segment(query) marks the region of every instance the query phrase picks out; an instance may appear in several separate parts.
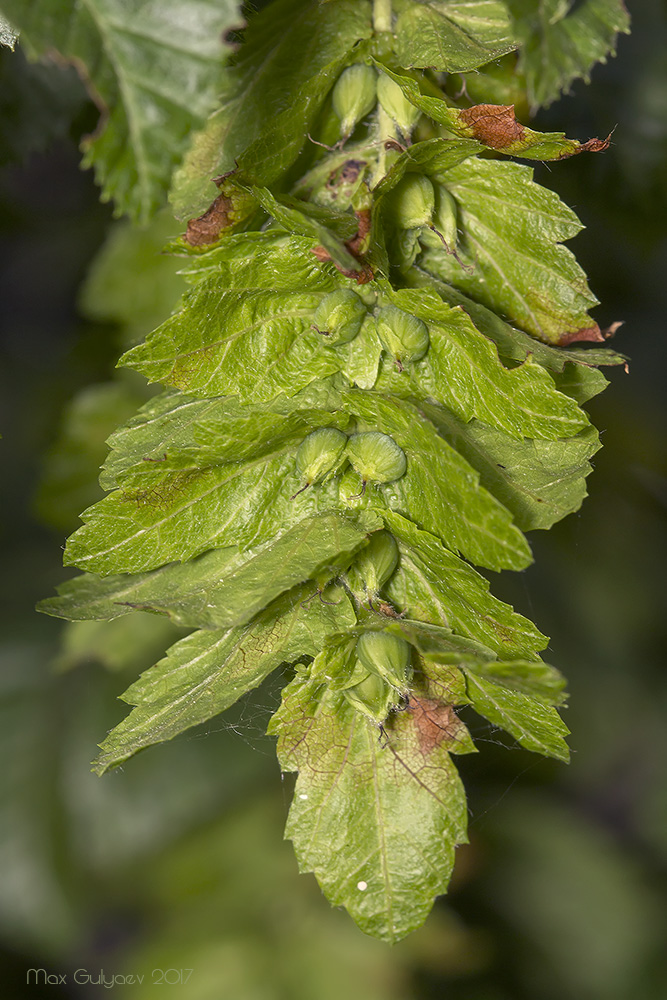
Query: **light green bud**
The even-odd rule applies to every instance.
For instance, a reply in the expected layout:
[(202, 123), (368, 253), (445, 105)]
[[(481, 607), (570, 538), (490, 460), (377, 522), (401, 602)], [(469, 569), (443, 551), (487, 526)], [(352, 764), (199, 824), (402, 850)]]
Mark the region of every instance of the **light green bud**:
[(393, 305), (388, 305), (381, 308), (376, 316), (376, 328), (379, 339), (385, 348), (395, 359), (400, 368), (409, 363), (420, 360), (427, 352), (429, 345), (429, 334), (425, 323), (413, 315), (404, 311)]
[(399, 227), (405, 229), (412, 229), (431, 225), (435, 204), (435, 195), (433, 185), (429, 178), (422, 174), (410, 173), (405, 175), (391, 193), (390, 202), (394, 223)]
[(377, 91), (378, 99), (383, 109), (393, 120), (407, 137), (410, 134), (421, 113), (405, 96), (400, 86), (384, 73), (380, 73), (377, 83)]
[(378, 631), (369, 631), (362, 634), (357, 642), (356, 649), (356, 654), (360, 662), (370, 673), (378, 675), (394, 688), (403, 692), (406, 688), (408, 669), (411, 657), (411, 647), (404, 639), (390, 633)]
[(383, 586), (392, 575), (397, 565), (399, 552), (395, 539), (388, 531), (382, 530), (373, 534), (368, 545), (360, 553), (346, 575), (346, 581), (355, 598), (360, 602), (375, 599)]
[(346, 455), (354, 469), (361, 475), (364, 484), (368, 481), (387, 483), (397, 480), (404, 475), (407, 465), (404, 452), (390, 436), (377, 431), (355, 433), (348, 439)]
[(296, 466), (297, 474), (306, 481), (304, 488), (318, 482), (338, 466), (348, 440), (346, 435), (340, 430), (330, 427), (324, 427), (311, 432), (301, 443), (296, 453)]
[(345, 698), (352, 707), (367, 717), (373, 722), (380, 725), (385, 721), (396, 699), (395, 692), (391, 685), (376, 673), (367, 672), (363, 680), (355, 685), (344, 690), (343, 694)]
[(377, 74), (373, 67), (360, 63), (348, 67), (339, 77), (333, 90), (332, 103), (334, 112), (340, 120), (341, 136), (346, 137), (350, 135), (358, 123), (374, 108), (376, 101)]
[(313, 324), (317, 331), (327, 337), (326, 344), (346, 343), (352, 340), (359, 332), (367, 313), (366, 307), (357, 294), (352, 289), (338, 289), (324, 297), (314, 313)]

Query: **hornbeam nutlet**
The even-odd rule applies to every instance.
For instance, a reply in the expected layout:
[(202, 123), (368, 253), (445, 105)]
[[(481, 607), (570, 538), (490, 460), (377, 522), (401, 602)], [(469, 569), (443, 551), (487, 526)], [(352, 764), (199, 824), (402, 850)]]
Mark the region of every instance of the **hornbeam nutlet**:
[(351, 289), (338, 289), (324, 297), (315, 311), (313, 319), (313, 326), (318, 332), (327, 337), (326, 344), (346, 343), (357, 337), (367, 313), (366, 307), (357, 294)]
[(384, 73), (380, 73), (377, 83), (377, 93), (379, 102), (384, 110), (398, 126), (405, 136), (409, 136), (421, 113), (419, 109), (409, 102), (405, 96), (400, 86)]
[(358, 659), (370, 673), (378, 675), (395, 689), (401, 692), (405, 690), (411, 655), (411, 646), (402, 638), (387, 632), (369, 631), (362, 634), (356, 643), (356, 654)]
[(346, 445), (347, 437), (342, 431), (331, 427), (324, 427), (311, 432), (300, 444), (296, 454), (296, 468), (298, 475), (306, 481), (303, 489), (321, 480), (338, 465)]
[(373, 723), (381, 725), (387, 717), (396, 699), (395, 692), (390, 684), (377, 674), (365, 671), (357, 660), (357, 668), (361, 668), (365, 675), (362, 680), (353, 686), (345, 689), (343, 694), (348, 703), (357, 711), (369, 718)]
[(385, 348), (394, 358), (401, 369), (405, 365), (421, 359), (427, 352), (429, 345), (429, 334), (425, 323), (416, 317), (392, 305), (388, 305), (381, 308), (376, 316), (376, 328), (379, 339)]
[(361, 476), (364, 484), (369, 481), (389, 483), (401, 478), (406, 472), (407, 464), (404, 452), (390, 436), (378, 431), (371, 431), (352, 434), (347, 443), (346, 455), (352, 466)]
[(332, 104), (334, 112), (340, 120), (341, 137), (346, 138), (351, 134), (358, 123), (374, 108), (376, 101), (377, 74), (373, 67), (360, 63), (348, 67), (339, 77), (334, 87), (332, 95)]
[(395, 539), (388, 531), (383, 530), (373, 533), (369, 543), (359, 554), (346, 575), (346, 583), (355, 597), (360, 603), (366, 600), (372, 601), (377, 598), (381, 589), (391, 576), (396, 568), (398, 561), (398, 549)]
[(435, 204), (435, 195), (433, 185), (429, 178), (422, 174), (410, 173), (405, 176), (391, 193), (390, 201), (394, 224), (403, 229), (412, 229), (431, 225)]

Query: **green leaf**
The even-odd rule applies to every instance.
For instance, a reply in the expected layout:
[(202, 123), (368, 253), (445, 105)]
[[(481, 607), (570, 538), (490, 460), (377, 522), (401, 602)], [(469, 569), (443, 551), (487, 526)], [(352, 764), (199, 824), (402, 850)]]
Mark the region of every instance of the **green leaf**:
[(403, 450), (408, 460), (408, 470), (402, 478), (376, 488), (382, 503), (442, 538), (450, 549), (459, 551), (469, 560), (493, 569), (525, 567), (531, 560), (530, 550), (524, 537), (512, 523), (509, 513), (485, 490), (479, 486), (477, 475), (464, 459), (439, 436), (435, 427), (415, 406), (404, 400), (369, 392), (350, 391), (344, 394), (344, 403), (356, 414), (358, 430), (379, 430), (391, 436)]
[(568, 91), (573, 81), (582, 76), (588, 83), (592, 69), (597, 62), (606, 62), (608, 56), (615, 54), (618, 32), (629, 32), (630, 18), (622, 0), (584, 0), (576, 4), (561, 0), (507, 0), (515, 36), (520, 43), (519, 69), (525, 76), (529, 102), (535, 106), (551, 104), (563, 91)]
[(55, 48), (63, 57), (80, 65), (106, 117), (100, 134), (84, 140), (84, 166), (94, 166), (104, 201), (114, 198), (117, 214), (126, 213), (136, 220), (146, 222), (165, 199), (173, 168), (184, 152), (192, 129), (213, 109), (225, 53), (220, 42), (222, 34), (240, 21), (237, 0), (164, 0), (157, 5), (131, 0), (118, 5), (117, 0), (87, 0), (85, 5), (57, 0), (43, 0), (26, 6), (24, 0), (3, 0), (3, 9), (21, 31), (22, 43), (35, 57)]
[(518, 441), (476, 420), (466, 424), (441, 406), (425, 403), (423, 409), (440, 432), (479, 474), (481, 484), (510, 511), (517, 526), (523, 531), (549, 527), (568, 514), (578, 510), (587, 494), (585, 480), (592, 468), (589, 460), (601, 447), (598, 432), (591, 426), (568, 438), (551, 441), (525, 439)]
[(138, 609), (166, 614), (175, 624), (203, 628), (227, 628), (244, 624), (282, 593), (310, 578), (331, 577), (349, 564), (351, 558), (367, 541), (366, 532), (344, 517), (330, 513), (302, 520), (296, 527), (279, 535), (258, 549), (240, 552), (234, 547), (210, 551), (186, 563), (169, 565), (148, 574), (99, 577), (87, 574), (68, 581), (59, 587), (59, 597), (41, 603), (38, 610), (72, 620), (111, 619)]
[(555, 439), (576, 433), (588, 424), (587, 416), (573, 400), (558, 392), (549, 373), (527, 356), (520, 367), (504, 368), (493, 345), (473, 324), (468, 314), (461, 309), (446, 306), (434, 291), (422, 288), (418, 291), (408, 290), (388, 291), (388, 299), (400, 308), (421, 318), (429, 328), (430, 346), (424, 358), (410, 366), (408, 374), (399, 373), (386, 364), (377, 387), (402, 395), (408, 393), (420, 399), (434, 399), (447, 407), (465, 422), (477, 418), (520, 440), (525, 437)]
[[(268, 184), (294, 160), (306, 140), (306, 134), (320, 106), (357, 42), (371, 35), (371, 7), (367, 0), (338, 0), (333, 4), (318, 4), (308, 0), (277, 0), (259, 17), (251, 18), (242, 50), (233, 67), (226, 71), (221, 105), (195, 140), (181, 170), (175, 175), (171, 201), (176, 215), (183, 219), (201, 214), (216, 195), (210, 179), (234, 168), (235, 162), (246, 148), (254, 144), (242, 161), (246, 177), (251, 183)], [(267, 164), (270, 171), (259, 172), (260, 164)]]
[(463, 636), (481, 642), (501, 657), (529, 657), (545, 647), (548, 641), (532, 623), (490, 594), (488, 581), (450, 551), (433, 535), (418, 528), (409, 520), (393, 512), (387, 512), (385, 519), (387, 526), (399, 543), (400, 565), (385, 589), (386, 596), (396, 608), (410, 618), (444, 626)]
[(448, 105), (444, 100), (422, 93), (417, 82), (411, 78), (394, 72), (384, 64), (376, 61), (378, 68), (398, 85), (407, 99), (434, 121), (444, 126), (449, 131), (462, 138), (474, 139), (484, 146), (507, 155), (518, 156), (525, 159), (548, 160), (557, 160), (586, 151), (602, 151), (608, 147), (608, 140), (590, 140), (584, 143), (566, 138), (563, 132), (542, 133), (534, 131), (517, 122), (513, 105), (474, 105), (463, 110)]
[(477, 673), (464, 664), (468, 697), (473, 708), (487, 720), (510, 733), (524, 748), (565, 762), (569, 762), (569, 751), (564, 739), (569, 732), (555, 708), (517, 689), (490, 679), (482, 673)]
[(398, 16), (394, 29), (396, 38), (395, 51), (398, 61), (405, 67), (431, 68), (452, 73), (472, 70), (511, 51), (516, 48), (506, 6), (499, 0), (394, 0)]
[(292, 839), (301, 871), (314, 872), (331, 905), (344, 905), (364, 932), (393, 943), (423, 923), (437, 894), (444, 892), (453, 869), (455, 845), (466, 842), (466, 807), (464, 791), (448, 751), (457, 736), (441, 729), (439, 746), (424, 739), (424, 726), (419, 715), (409, 710), (393, 716), (383, 741), (376, 727), (347, 704), (342, 694), (326, 691), (319, 682), (297, 677), (283, 692), (283, 703), (272, 719), (268, 730), (278, 736), (278, 754), (282, 769), (299, 772), (285, 835)]
[(123, 695), (124, 700), (136, 707), (109, 735), (101, 745), (94, 769), (100, 774), (118, 765), (143, 748), (172, 738), (222, 712), (281, 665), (318, 652), (326, 633), (353, 625), (356, 621), (350, 602), (340, 589), (330, 588), (325, 594), (332, 604), (301, 604), (310, 595), (305, 587), (285, 595), (260, 614), (248, 625), (223, 631), (198, 631), (173, 645), (165, 658), (145, 673)]
[(471, 160), (448, 171), (442, 179), (458, 204), (461, 239), (459, 254), (472, 271), (465, 270), (445, 251), (429, 250), (421, 258), (422, 268), (454, 286), (535, 337), (548, 343), (564, 346), (576, 341), (603, 341), (600, 329), (586, 311), (598, 303), (588, 288), (585, 275), (570, 251), (560, 243), (571, 238), (582, 228), (576, 216), (556, 195), (532, 182), (532, 168), (513, 163)]

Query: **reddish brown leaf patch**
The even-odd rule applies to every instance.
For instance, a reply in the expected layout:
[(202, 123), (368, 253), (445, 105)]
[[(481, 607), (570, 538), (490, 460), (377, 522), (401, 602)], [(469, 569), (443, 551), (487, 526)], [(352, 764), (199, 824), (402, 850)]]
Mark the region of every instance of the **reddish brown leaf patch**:
[(557, 342), (558, 346), (564, 347), (577, 342), (592, 342), (599, 343), (604, 342), (604, 337), (598, 325), (596, 324), (590, 327), (574, 331), (567, 332), (561, 335)]
[(607, 150), (609, 148), (612, 132), (605, 139), (593, 138), (581, 144), (571, 152), (566, 152), (560, 155), (559, 159), (568, 158), (573, 155), (577, 155), (582, 152), (599, 152)]
[(230, 214), (233, 208), (232, 200), (226, 194), (220, 194), (202, 216), (188, 221), (184, 240), (192, 246), (200, 246), (209, 244), (217, 241), (223, 231), (231, 225)]
[(525, 128), (516, 120), (514, 106), (508, 106), (485, 104), (480, 104), (460, 112), (460, 119), (472, 129), (474, 138), (491, 148), (501, 150), (523, 139)]
[(418, 735), (419, 745), (422, 753), (427, 754), (431, 752), (445, 741), (450, 741), (456, 738), (459, 721), (452, 705), (429, 699), (420, 699), (410, 696), (407, 709), (412, 712)]

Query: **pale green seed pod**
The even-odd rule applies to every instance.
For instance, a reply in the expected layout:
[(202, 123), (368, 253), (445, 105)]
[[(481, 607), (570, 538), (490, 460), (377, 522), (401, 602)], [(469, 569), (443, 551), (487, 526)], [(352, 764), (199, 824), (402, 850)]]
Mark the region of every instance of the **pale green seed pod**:
[(406, 687), (411, 655), (411, 648), (408, 642), (398, 636), (386, 632), (374, 631), (369, 631), (362, 634), (356, 644), (356, 654), (361, 664), (372, 674), (376, 674), (397, 690), (404, 691)]
[(357, 294), (352, 289), (338, 289), (324, 297), (315, 311), (313, 319), (313, 327), (321, 334), (326, 337), (326, 344), (346, 343), (357, 337), (367, 313), (366, 307)]
[(430, 230), (422, 231), (420, 238), (428, 247), (441, 247), (443, 242), (450, 251), (455, 250), (458, 242), (458, 214), (456, 201), (447, 188), (438, 183), (435, 187), (435, 208)]
[(431, 225), (435, 204), (435, 194), (433, 185), (429, 178), (421, 174), (415, 173), (410, 173), (405, 175), (396, 187), (391, 193), (390, 200), (392, 219), (395, 225), (404, 229), (412, 229)]
[(397, 698), (393, 687), (377, 674), (368, 672), (363, 680), (352, 687), (345, 689), (343, 693), (344, 697), (353, 708), (364, 715), (376, 724), (381, 725), (386, 719)]
[(305, 481), (305, 488), (321, 480), (339, 465), (348, 439), (342, 431), (331, 427), (324, 427), (311, 432), (300, 444), (296, 454), (296, 470), (299, 477)]
[(398, 561), (398, 549), (395, 539), (388, 531), (382, 530), (373, 534), (368, 545), (363, 549), (347, 572), (346, 579), (347, 584), (354, 596), (360, 603), (366, 600), (372, 601), (377, 598), (383, 586), (391, 576), (396, 568)]
[(403, 476), (407, 467), (406, 457), (403, 451), (391, 437), (378, 431), (355, 433), (348, 439), (346, 455), (352, 466), (362, 477), (364, 484), (369, 481), (388, 483), (396, 480)]
[(384, 110), (398, 126), (405, 136), (409, 136), (421, 113), (419, 109), (412, 105), (405, 96), (400, 86), (384, 73), (380, 73), (377, 83), (377, 94), (379, 102)]
[(400, 368), (407, 364), (420, 360), (427, 352), (429, 345), (429, 336), (428, 329), (423, 321), (393, 305), (388, 305), (381, 308), (376, 316), (376, 330), (379, 338), (384, 347), (394, 358)]
[(377, 73), (372, 67), (359, 63), (345, 69), (338, 79), (332, 93), (332, 104), (334, 112), (340, 120), (341, 137), (346, 137), (350, 135), (356, 126), (375, 107), (377, 96)]

